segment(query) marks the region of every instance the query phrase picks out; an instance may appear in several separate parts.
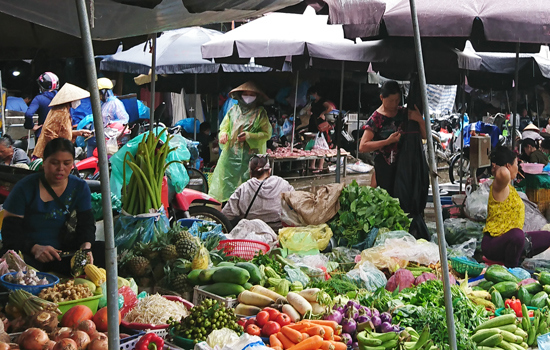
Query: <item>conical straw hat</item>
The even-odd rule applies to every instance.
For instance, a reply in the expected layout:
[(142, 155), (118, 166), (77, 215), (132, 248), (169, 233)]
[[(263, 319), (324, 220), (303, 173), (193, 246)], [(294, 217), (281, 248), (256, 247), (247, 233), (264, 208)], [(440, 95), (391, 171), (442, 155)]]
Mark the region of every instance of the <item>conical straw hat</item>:
[(533, 131), (540, 132), (539, 128), (532, 123), (530, 123), (530, 124), (526, 126), (523, 130), (524, 131)]
[(90, 97), (90, 93), (87, 91), (74, 85), (66, 82), (63, 86), (55, 96), (49, 105), (50, 107), (59, 105), (79, 100), (85, 98)]
[(265, 102), (265, 101), (269, 100), (268, 96), (257, 87), (252, 81), (249, 81), (245, 83), (230, 91), (229, 95), (233, 98), (234, 93), (238, 92), (247, 91), (251, 91), (257, 93), (260, 98)]

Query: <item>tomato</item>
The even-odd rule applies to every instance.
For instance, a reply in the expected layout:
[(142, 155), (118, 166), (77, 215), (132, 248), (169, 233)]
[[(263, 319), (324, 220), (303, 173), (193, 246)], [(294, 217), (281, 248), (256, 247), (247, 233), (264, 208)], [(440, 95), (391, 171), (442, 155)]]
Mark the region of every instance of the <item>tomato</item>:
[(249, 320), (248, 318), (243, 326), (244, 329), (245, 327), (245, 330), (248, 325), (256, 325), (256, 321), (255, 318), (249, 318)]
[(269, 320), (269, 313), (265, 311), (260, 311), (256, 316), (256, 323), (259, 327), (263, 327)]
[(281, 327), (288, 325), (291, 323), (291, 319), (290, 318), (287, 314), (283, 313), (280, 313), (275, 320)]
[(273, 334), (280, 332), (281, 328), (281, 327), (277, 322), (273, 321), (268, 321), (262, 329), (262, 334), (267, 337)]
[(274, 321), (280, 313), (279, 311), (273, 308), (267, 307), (266, 307), (261, 311), (266, 311), (269, 315), (269, 319), (272, 321)]
[(248, 335), (260, 336), (261, 332), (260, 328), (257, 325), (251, 324), (246, 327), (246, 333), (250, 334)]
[(244, 318), (240, 318), (237, 323), (244, 328), (245, 328), (245, 326), (247, 321), (248, 320)]

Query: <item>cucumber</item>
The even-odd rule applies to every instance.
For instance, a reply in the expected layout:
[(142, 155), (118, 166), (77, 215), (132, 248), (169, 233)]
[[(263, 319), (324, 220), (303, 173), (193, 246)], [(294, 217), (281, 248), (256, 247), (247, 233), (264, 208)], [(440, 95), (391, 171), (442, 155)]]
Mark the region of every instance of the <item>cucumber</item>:
[(518, 278), (508, 271), (505, 267), (498, 265), (492, 265), (488, 267), (485, 273), (485, 279), (492, 282), (496, 284), (507, 281), (512, 282), (519, 283), (520, 281)]
[(236, 267), (221, 267), (216, 269), (212, 276), (213, 282), (218, 283), (235, 283), (241, 285), (245, 284), (250, 279), (250, 275), (248, 271), (242, 268)]
[(230, 266), (228, 267), (235, 266), (235, 263), (223, 261), (224, 262), (220, 262), (217, 266), (216, 264), (216, 267), (225, 267)]
[(506, 331), (513, 333), (517, 331), (516, 330), (519, 328), (514, 324), (511, 324), (503, 326), (496, 327), (501, 330)]
[(259, 284), (262, 278), (260, 270), (255, 264), (247, 262), (241, 262), (234, 265), (237, 267), (242, 268), (248, 271), (250, 275), (250, 279), (247, 281), (253, 284)]
[(516, 350), (516, 348), (506, 341), (502, 340), (497, 346), (505, 350)]
[(530, 307), (531, 303), (532, 296), (525, 286), (520, 286), (518, 292), (518, 299), (524, 304)]
[(494, 347), (500, 344), (503, 340), (503, 336), (500, 334), (495, 334), (485, 339), (479, 343), (479, 346), (483, 346)]
[(546, 306), (546, 300), (548, 299), (548, 295), (546, 292), (542, 291), (536, 294), (535, 294), (531, 300), (531, 306), (539, 308), (542, 308)]
[(498, 308), (502, 308), (505, 306), (504, 303), (503, 299), (500, 293), (500, 292), (495, 289), (492, 289), (491, 294), (491, 301), (495, 306), (498, 310)]
[(231, 283), (225, 283), (216, 283), (204, 286), (202, 290), (224, 297), (232, 295), (237, 295), (245, 290), (242, 285)]
[(494, 282), (488, 281), (486, 280), (479, 283), (478, 286), (479, 287), (483, 289), (488, 291), (494, 284)]
[(536, 294), (542, 291), (543, 291), (543, 287), (540, 283), (536, 282), (535, 282), (522, 286), (531, 294)]
[[(517, 282), (506, 281), (504, 282), (500, 282), (495, 284), (492, 288), (493, 288), (499, 292), (503, 298), (510, 298), (513, 296), (515, 296), (518, 290), (518, 286)], [(491, 265), (494, 266), (496, 265)]]
[(516, 320), (516, 315), (514, 314), (505, 314), (507, 315), (502, 315), (489, 320), (484, 322), (477, 327), (474, 331), (476, 332), (482, 329), (488, 329), (507, 325), (512, 324), (514, 324)]
[(212, 278), (215, 271), (220, 268), (214, 267), (213, 268), (209, 268), (201, 271), (199, 274), (199, 285), (204, 285), (214, 283), (213, 278)]
[(471, 340), (477, 344), (490, 337), (496, 335), (500, 333), (499, 329), (493, 328), (489, 329), (484, 329), (480, 330), (474, 334), (471, 338)]
[(550, 285), (545, 285), (544, 284), (543, 289), (545, 292), (550, 294)]
[(202, 270), (203, 269), (197, 269), (190, 271), (188, 274), (188, 280), (191, 285), (199, 285), (199, 276)]
[(243, 287), (246, 289), (244, 290), (249, 290), (254, 286), (250, 283), (248, 282), (243, 285)]
[(471, 290), (476, 291), (487, 291), (481, 287), (477, 286), (475, 286), (471, 288), (473, 289)]

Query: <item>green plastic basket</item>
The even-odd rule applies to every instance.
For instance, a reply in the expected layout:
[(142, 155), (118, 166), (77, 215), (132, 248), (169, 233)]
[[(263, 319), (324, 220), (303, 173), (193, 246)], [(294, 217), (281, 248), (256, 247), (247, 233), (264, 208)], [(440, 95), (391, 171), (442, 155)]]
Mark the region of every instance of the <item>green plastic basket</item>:
[(468, 277), (475, 277), (479, 276), (485, 267), (485, 265), (474, 262), (452, 257), (454, 258), (450, 258), (452, 268), (459, 273), (462, 274), (468, 273)]
[(189, 339), (176, 335), (173, 333), (173, 329), (170, 329), (169, 333), (171, 338), (172, 338), (174, 343), (178, 346), (185, 350), (193, 350), (195, 345), (195, 344), (194, 340)]
[(99, 299), (104, 295), (100, 294), (99, 295), (95, 295), (91, 297), (70, 301), (58, 303), (58, 308), (62, 314), (58, 316), (58, 319), (61, 320), (62, 316), (70, 309), (74, 306), (79, 305), (83, 305), (88, 306), (91, 310), (94, 315), (97, 311), (99, 302)]

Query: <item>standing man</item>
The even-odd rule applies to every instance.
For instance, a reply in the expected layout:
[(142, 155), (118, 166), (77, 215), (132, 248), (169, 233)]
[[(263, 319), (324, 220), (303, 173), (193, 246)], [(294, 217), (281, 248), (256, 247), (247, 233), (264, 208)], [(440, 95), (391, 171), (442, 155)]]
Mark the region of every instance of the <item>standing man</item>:
[[(46, 72), (41, 74), (37, 80), (40, 90), (40, 94), (35, 97), (30, 104), (25, 114), (25, 120), (24, 127), (27, 129), (32, 129), (35, 133), (35, 137), (37, 140), (41, 132), (41, 128), (50, 110), (49, 104), (56, 94), (59, 87), (59, 79), (53, 72)], [(33, 116), (34, 114), (38, 114), (38, 123), (34, 125)]]

